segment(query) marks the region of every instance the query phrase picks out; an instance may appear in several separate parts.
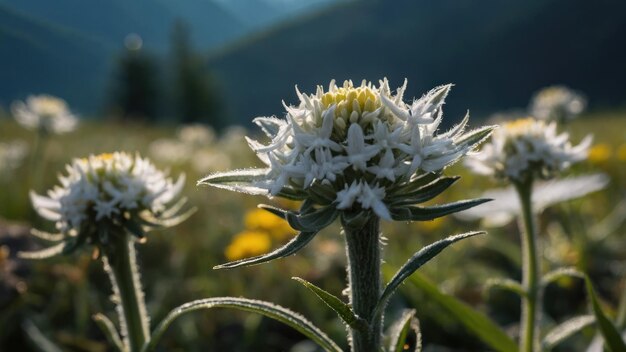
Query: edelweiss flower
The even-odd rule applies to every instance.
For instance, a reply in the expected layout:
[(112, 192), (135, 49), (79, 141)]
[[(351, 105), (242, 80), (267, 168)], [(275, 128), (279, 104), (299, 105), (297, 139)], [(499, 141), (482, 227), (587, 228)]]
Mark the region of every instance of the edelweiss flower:
[(145, 231), (158, 227), (171, 226), (185, 219), (190, 213), (176, 215), (184, 204), (184, 199), (173, 206), (169, 206), (179, 195), (183, 187), (185, 178), (182, 174), (175, 183), (162, 172), (156, 169), (150, 160), (120, 152), (109, 154), (103, 154), (82, 159), (75, 159), (71, 164), (66, 166), (67, 174), (59, 176), (60, 185), (50, 190), (45, 197), (31, 191), (31, 200), (36, 211), (44, 218), (54, 222), (60, 234), (52, 236), (62, 241), (57, 248), (66, 251), (68, 246), (72, 248), (87, 240), (95, 244), (106, 244), (108, 236), (115, 236), (121, 231), (127, 231), (139, 237), (143, 236)]
[[(319, 85), (315, 94), (308, 95), (296, 90), (300, 101), (297, 106), (286, 106), (286, 120), (270, 117), (259, 117), (254, 120), (270, 140), (267, 144), (248, 138), (248, 143), (268, 168), (257, 170), (242, 170), (211, 175), (198, 182), (237, 191), (272, 196), (280, 196), (302, 200), (307, 199), (317, 205), (348, 212), (372, 211), (383, 219), (404, 219), (403, 211), (397, 203), (411, 197), (410, 192), (437, 178), (422, 178), (427, 173), (437, 174), (474, 148), (474, 146), (489, 135), (491, 126), (465, 133), (468, 116), (458, 125), (444, 133), (437, 133), (442, 119), (442, 105), (452, 85), (439, 86), (410, 104), (402, 101), (407, 82), (393, 94), (385, 78), (377, 86), (364, 81), (357, 87), (349, 80), (338, 87), (333, 80), (326, 91)], [(408, 201), (402, 205), (419, 203)], [(314, 211), (314, 206), (306, 211)]]
[(16, 140), (17, 141), (6, 142), (8, 143), (0, 143), (0, 176), (5, 176), (9, 175), (16, 169), (20, 166), (28, 151), (28, 147), (25, 142)]
[(473, 155), (466, 160), (466, 165), (478, 174), (492, 175), (498, 178), (505, 178), (515, 181), (521, 181), (529, 177), (538, 176), (542, 178), (550, 178), (556, 173), (569, 167), (572, 163), (582, 160), (587, 157), (587, 152), (592, 140), (591, 136), (586, 136), (578, 146), (572, 146), (567, 133), (558, 134), (556, 122), (548, 123), (530, 118), (516, 120), (504, 124), (493, 133), (492, 141), (483, 147), (481, 153)]
[(21, 101), (17, 101), (12, 104), (12, 112), (17, 122), (28, 129), (41, 131), (46, 133), (59, 134), (70, 132), (76, 129), (78, 121), (75, 115), (70, 112), (66, 102), (59, 98), (47, 95), (40, 95), (36, 96), (29, 96), (25, 103)]
[(530, 113), (537, 118), (547, 120), (558, 121), (562, 122), (573, 119), (583, 112), (587, 103), (585, 98), (580, 94), (564, 86), (551, 86), (538, 91), (533, 97), (530, 104)]

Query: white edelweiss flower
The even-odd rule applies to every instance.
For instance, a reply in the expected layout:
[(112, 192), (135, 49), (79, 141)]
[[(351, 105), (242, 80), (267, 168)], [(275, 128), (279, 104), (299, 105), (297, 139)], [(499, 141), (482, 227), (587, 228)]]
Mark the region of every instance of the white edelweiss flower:
[(583, 95), (564, 86), (550, 86), (535, 93), (530, 103), (529, 111), (534, 116), (539, 119), (558, 121), (562, 122), (573, 119), (579, 115), (585, 110), (587, 103), (586, 99)]
[(150, 161), (137, 155), (133, 157), (126, 153), (116, 152), (111, 154), (103, 154), (82, 159), (76, 159), (66, 167), (67, 175), (58, 176), (62, 186), (57, 186), (48, 192), (47, 196), (38, 195), (31, 191), (31, 200), (36, 211), (44, 218), (55, 222), (58, 230), (65, 234), (81, 232), (85, 226), (95, 226), (98, 221), (106, 220), (115, 225), (133, 218), (131, 213), (149, 212), (153, 218), (159, 219), (161, 213), (181, 192), (184, 182), (184, 175), (174, 182), (162, 172), (156, 169)]
[(558, 134), (556, 127), (556, 122), (549, 123), (531, 118), (517, 120), (504, 124), (493, 133), (492, 141), (486, 144), (481, 152), (472, 155), (466, 161), (466, 165), (476, 173), (493, 176), (514, 181), (521, 181), (529, 177), (537, 176), (543, 178), (550, 178), (556, 173), (568, 168), (571, 164), (585, 159), (592, 140), (591, 136), (586, 136), (578, 146), (572, 146), (567, 133)]
[(385, 196), (395, 200), (403, 196), (393, 193), (417, 179), (419, 175), (431, 172), (438, 173), (470, 151), (490, 133), (491, 127), (464, 132), (468, 117), (450, 131), (439, 133), (438, 128), (442, 120), (442, 106), (451, 86), (439, 86), (408, 105), (403, 99), (407, 81), (393, 93), (387, 80), (383, 79), (377, 85), (364, 81), (358, 86), (347, 80), (339, 87), (333, 80), (327, 89), (319, 86), (314, 94), (305, 94), (296, 89), (300, 104), (293, 106), (285, 105), (286, 118), (261, 117), (254, 120), (269, 139), (268, 144), (248, 138), (248, 144), (268, 168), (261, 170), (241, 170), (210, 175), (199, 182), (223, 188), (255, 194), (265, 189), (268, 196), (282, 196), (288, 193), (300, 197), (304, 194), (315, 195), (316, 199), (331, 201), (333, 192), (336, 197), (332, 206), (345, 211), (352, 208), (369, 209), (381, 218), (390, 219), (390, 211), (385, 203)]
[(65, 101), (59, 98), (47, 95), (39, 95), (37, 96), (29, 96), (26, 100), (26, 102), (16, 101), (12, 104), (12, 113), (15, 119), (19, 124), (28, 129), (42, 131), (46, 133), (57, 134), (61, 134), (74, 131), (78, 123), (77, 117), (71, 113)]
[(181, 127), (178, 131), (177, 135), (179, 140), (185, 144), (194, 147), (205, 147), (211, 144), (215, 139), (215, 131), (210, 127), (205, 125), (199, 124), (189, 124)]
[(5, 142), (0, 143), (0, 176), (8, 176), (16, 169), (21, 165), (28, 151), (28, 145), (23, 141), (17, 140), (13, 141), (4, 143)]

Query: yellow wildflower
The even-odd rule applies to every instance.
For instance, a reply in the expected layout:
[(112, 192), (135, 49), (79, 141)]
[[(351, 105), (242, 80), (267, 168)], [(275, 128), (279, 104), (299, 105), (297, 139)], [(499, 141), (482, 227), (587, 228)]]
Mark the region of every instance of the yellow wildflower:
[(603, 163), (610, 159), (612, 152), (611, 147), (608, 145), (603, 143), (601, 144), (597, 144), (593, 146), (589, 149), (588, 156), (589, 161), (593, 163), (598, 164)]
[(228, 260), (231, 261), (263, 254), (269, 251), (271, 244), (271, 240), (267, 233), (258, 231), (250, 231), (246, 230), (234, 236), (233, 240), (227, 247), (225, 251), (225, 255)]
[(280, 241), (291, 237), (296, 234), (296, 231), (292, 229), (286, 221), (267, 211), (262, 209), (254, 209), (246, 213), (244, 221), (246, 229), (268, 233), (273, 238)]

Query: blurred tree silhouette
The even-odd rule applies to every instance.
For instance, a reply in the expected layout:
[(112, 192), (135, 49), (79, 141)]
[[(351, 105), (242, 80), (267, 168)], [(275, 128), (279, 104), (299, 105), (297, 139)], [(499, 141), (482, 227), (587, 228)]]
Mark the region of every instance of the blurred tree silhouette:
[(205, 67), (205, 58), (194, 50), (191, 43), (189, 31), (184, 22), (179, 20), (174, 24), (171, 41), (173, 76), (174, 81), (173, 88), (173, 101), (174, 113), (182, 123), (201, 122), (217, 127), (221, 125), (219, 118), (219, 100), (214, 83), (209, 71)]
[(114, 115), (127, 118), (146, 120), (153, 120), (157, 118), (159, 94), (158, 69), (155, 58), (143, 51), (140, 44), (139, 45), (127, 46), (127, 50), (118, 61), (116, 72), (114, 79), (112, 94), (112, 106)]

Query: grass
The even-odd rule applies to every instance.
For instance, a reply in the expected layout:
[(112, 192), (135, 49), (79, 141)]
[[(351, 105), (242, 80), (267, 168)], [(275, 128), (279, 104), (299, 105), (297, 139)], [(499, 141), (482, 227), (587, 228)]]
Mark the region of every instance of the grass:
[[(41, 185), (34, 190), (40, 193), (57, 183), (56, 176), (72, 158), (116, 150), (135, 151), (154, 159), (159, 167), (169, 168), (173, 177), (183, 172), (187, 175), (186, 196), (199, 211), (188, 221), (173, 229), (150, 234), (147, 243), (138, 247), (148, 306), (155, 322), (164, 317), (171, 308), (190, 300), (218, 296), (240, 296), (273, 301), (304, 314), (340, 342), (346, 332), (334, 313), (288, 277), (299, 276), (339, 296), (345, 280), (343, 242), (336, 226), (327, 229), (301, 254), (264, 265), (223, 271), (212, 271), (211, 267), (226, 261), (224, 251), (235, 234), (244, 229), (244, 213), (267, 199), (240, 195), (213, 189), (197, 188), (194, 181), (223, 164), (207, 165), (203, 171), (192, 163), (201, 148), (204, 156), (219, 156), (230, 169), (258, 164), (239, 132), (223, 133), (209, 145), (195, 150), (192, 160), (181, 154), (178, 162), (169, 164), (150, 152), (150, 143), (162, 138), (175, 139), (177, 127), (115, 122), (85, 121), (75, 133), (51, 137), (46, 146)], [(32, 320), (49, 339), (71, 351), (106, 350), (105, 340), (90, 317), (100, 311), (114, 318), (106, 276), (92, 259), (92, 252), (40, 262), (18, 262), (25, 269), (14, 273), (9, 263), (14, 263), (14, 250), (8, 258), (0, 259), (0, 277), (10, 272), (23, 284), (19, 294), (6, 280), (0, 282), (0, 350), (11, 350), (24, 345), (27, 338), (17, 321)], [(617, 150), (626, 146), (626, 111), (612, 111), (587, 115), (571, 124), (574, 142), (587, 133), (594, 133), (596, 144), (606, 144), (610, 152), (604, 159), (584, 162), (574, 167), (570, 174), (604, 171), (612, 180), (608, 189), (588, 197), (551, 208), (540, 216), (542, 239), (549, 256), (544, 265), (574, 265), (589, 273), (597, 285), (607, 308), (615, 312), (625, 282), (618, 271), (626, 262), (623, 222), (612, 229), (604, 241), (592, 238), (588, 232), (611, 212), (626, 195), (626, 160), (620, 160)], [(489, 229), (489, 235), (461, 242), (420, 270), (448, 293), (454, 294), (470, 305), (484, 310), (500, 324), (513, 329), (519, 313), (517, 301), (506, 293), (496, 292), (486, 295), (483, 291), (485, 280), (494, 277), (520, 278), (515, 259), (503, 249), (518, 245), (515, 223), (502, 228)], [(287, 350), (303, 339), (302, 335), (269, 320), (228, 310), (217, 310), (207, 313), (192, 314), (177, 321), (164, 338), (162, 345), (168, 351), (265, 351)], [(479, 223), (468, 224), (449, 217), (439, 221), (413, 224), (389, 223), (384, 225), (384, 235), (388, 240), (384, 252), (385, 258), (392, 266), (399, 266), (418, 248), (450, 234), (482, 229)], [(14, 173), (0, 180), (0, 227), (12, 224), (45, 226), (32, 212), (27, 198), (32, 176), (28, 160)], [(426, 302), (418, 310), (425, 343), (472, 350), (486, 348), (452, 318)], [(586, 310), (584, 290), (578, 282), (563, 280), (546, 292), (547, 324)], [(447, 171), (463, 177), (445, 196), (446, 200), (470, 198), (499, 185), (467, 173), (460, 164)], [(33, 135), (8, 119), (0, 119), (0, 142), (15, 140), (33, 141)], [(407, 289), (391, 301), (392, 313), (420, 299), (424, 293)], [(590, 341), (592, 329), (573, 338), (563, 350)], [(29, 238), (22, 238), (30, 246), (38, 246)], [(7, 241), (0, 236), (0, 247)]]

